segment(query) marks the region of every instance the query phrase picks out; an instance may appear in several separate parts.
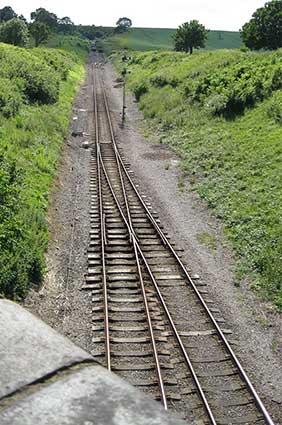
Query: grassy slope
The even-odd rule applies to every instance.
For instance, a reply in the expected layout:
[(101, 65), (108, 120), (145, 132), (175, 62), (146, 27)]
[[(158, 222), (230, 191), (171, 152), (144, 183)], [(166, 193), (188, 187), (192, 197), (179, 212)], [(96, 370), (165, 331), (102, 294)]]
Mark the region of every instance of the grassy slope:
[[(108, 51), (116, 49), (125, 48), (142, 51), (157, 50), (169, 50), (173, 48), (173, 43), (172, 36), (175, 31), (174, 29), (143, 28), (142, 28), (132, 28), (130, 31), (120, 36), (119, 35), (106, 39), (105, 44), (106, 48)], [(239, 32), (215, 31), (210, 31), (206, 47), (207, 50), (230, 48), (238, 48), (241, 44)]]
[[(282, 149), (281, 141), (282, 131), (282, 95), (279, 89), (271, 95), (270, 85), (276, 68), (282, 85), (281, 76), (282, 52), (261, 54), (226, 51), (199, 53), (192, 57), (179, 53), (134, 53), (129, 69), (128, 79), (130, 88), (139, 96), (140, 105), (153, 132), (158, 133), (161, 140), (171, 145), (183, 157), (182, 166), (184, 171), (190, 179), (192, 190), (197, 190), (219, 218), (223, 220), (227, 234), (233, 244), (238, 260), (238, 281), (247, 274), (252, 286), (282, 309), (282, 239), (281, 235), (282, 217), (282, 188), (281, 171)], [(264, 78), (263, 83), (265, 100), (261, 102), (257, 99), (254, 107), (246, 107), (244, 113), (228, 119), (214, 114), (215, 108), (222, 107), (222, 94), (226, 93), (226, 97), (235, 95), (241, 100), (247, 90), (246, 102), (250, 102), (250, 96), (261, 92), (262, 75)], [(202, 94), (197, 102), (193, 96), (208, 82), (214, 86), (211, 98)], [(223, 79), (224, 74), (230, 77), (230, 81)]]
[[(48, 240), (48, 228), (46, 218), (51, 187), (62, 143), (67, 133), (72, 102), (79, 83), (83, 78), (85, 73), (83, 64), (87, 53), (87, 46), (79, 39), (65, 39), (64, 44), (60, 38), (61, 53), (54, 49), (21, 49), (8, 45), (0, 44), (0, 58), (6, 62), (6, 72), (12, 74), (12, 67), (9, 63), (9, 58), (13, 58), (11, 62), (16, 63), (16, 77), (21, 74), (20, 80), (16, 80), (21, 88), (32, 71), (28, 65), (30, 59), (34, 66), (43, 67), (40, 76), (39, 89), (47, 75), (52, 83), (51, 75), (54, 79), (60, 80), (59, 99), (54, 103), (48, 104), (33, 102), (26, 99), (14, 116), (6, 117), (0, 112), (0, 192), (2, 204), (0, 208), (0, 294), (12, 298), (21, 298), (26, 294), (31, 285), (39, 285), (44, 272), (44, 253)], [(59, 56), (62, 66), (66, 66), (67, 79), (62, 79), (57, 71), (46, 63), (50, 60), (55, 63)], [(68, 50), (72, 45), (72, 54), (66, 53), (64, 46)], [(26, 69), (26, 75), (19, 69)], [(57, 41), (53, 40), (54, 47)], [(2, 54), (7, 56), (1, 58)]]

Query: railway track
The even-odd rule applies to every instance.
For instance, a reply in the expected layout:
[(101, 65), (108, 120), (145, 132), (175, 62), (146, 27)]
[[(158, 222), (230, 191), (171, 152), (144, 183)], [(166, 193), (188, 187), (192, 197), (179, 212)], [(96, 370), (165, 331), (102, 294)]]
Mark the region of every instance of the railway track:
[(92, 149), (90, 190), (91, 198), (91, 208), (90, 213), (91, 225), (88, 255), (88, 271), (83, 289), (89, 292), (92, 302), (93, 355), (105, 366), (155, 398), (161, 401), (166, 409), (173, 409), (190, 422), (220, 424), (274, 424), (239, 362), (226, 338), (228, 331), (222, 323), (223, 319), (209, 298), (204, 285), (196, 284), (190, 276), (177, 251), (152, 208), (134, 183), (131, 170), (124, 160), (116, 141), (107, 97), (103, 82), (102, 55), (97, 55), (98, 64), (93, 66), (94, 145)]

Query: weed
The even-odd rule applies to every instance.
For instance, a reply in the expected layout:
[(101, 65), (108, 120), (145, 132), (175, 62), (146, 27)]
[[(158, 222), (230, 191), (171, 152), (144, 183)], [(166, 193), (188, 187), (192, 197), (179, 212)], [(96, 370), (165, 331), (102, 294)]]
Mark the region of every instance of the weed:
[(183, 175), (182, 177), (181, 175), (178, 179), (178, 184), (177, 182), (178, 190), (181, 194), (182, 193), (185, 191), (185, 183)]
[(257, 316), (255, 319), (257, 323), (259, 323), (262, 327), (267, 328), (271, 326), (269, 319), (265, 316)]
[(215, 251), (217, 246), (217, 243), (215, 235), (205, 231), (201, 232), (202, 233), (197, 234), (197, 239), (200, 243), (208, 248), (213, 251)]
[(271, 348), (273, 352), (277, 352), (281, 350), (282, 350), (282, 340), (279, 340), (275, 337), (272, 339)]

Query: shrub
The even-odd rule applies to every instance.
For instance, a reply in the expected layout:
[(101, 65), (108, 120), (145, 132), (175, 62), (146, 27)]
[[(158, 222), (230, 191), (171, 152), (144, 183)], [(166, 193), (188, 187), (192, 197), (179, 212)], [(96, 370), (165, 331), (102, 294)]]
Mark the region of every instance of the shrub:
[(282, 68), (280, 67), (276, 69), (275, 70), (272, 78), (272, 82), (271, 86), (272, 90), (278, 90), (282, 88)]
[(133, 88), (133, 92), (137, 101), (139, 101), (142, 95), (143, 95), (148, 92), (148, 88), (145, 82), (141, 82), (141, 83), (137, 85)]
[(158, 88), (165, 87), (163, 86), (169, 85), (174, 88), (177, 87), (177, 86), (179, 82), (176, 78), (169, 78), (163, 75), (154, 75), (150, 80), (151, 85)]
[(22, 94), (21, 94), (17, 85), (12, 81), (6, 78), (0, 78), (0, 112), (7, 118), (14, 116), (18, 113), (19, 109), (23, 102)]
[(279, 93), (275, 93), (267, 109), (267, 113), (269, 117), (274, 119), (276, 123), (282, 125), (282, 96), (281, 92), (277, 92)]
[[(55, 71), (42, 59), (33, 54), (33, 50), (29, 51), (22, 50), (18, 50), (18, 48), (3, 48), (4, 44), (0, 48), (0, 77), (8, 78), (12, 81), (16, 82), (22, 93), (28, 103), (33, 103), (37, 102), (43, 104), (49, 104), (54, 103), (58, 100), (60, 73)], [(50, 57), (52, 57), (52, 51), (50, 51)]]
[(1, 25), (0, 30), (0, 41), (17, 46), (25, 46), (28, 40), (28, 28), (26, 23), (22, 20), (18, 18), (14, 18)]
[(220, 115), (225, 111), (227, 106), (228, 100), (227, 96), (223, 94), (215, 94), (206, 99), (205, 108), (210, 115)]
[(50, 104), (54, 103), (58, 100), (59, 94), (59, 80), (57, 76), (53, 73), (46, 67), (39, 65), (32, 68), (28, 67), (23, 67), (19, 74), (24, 80), (24, 92), (27, 98), (30, 103), (38, 102), (42, 104)]
[(273, 91), (282, 88), (282, 71), (280, 67), (274, 66), (270, 62), (256, 61), (247, 61), (244, 65), (239, 64), (207, 73), (194, 81), (189, 80), (190, 84), (186, 84), (184, 91), (185, 96), (189, 98), (194, 102), (198, 102), (206, 106), (211, 113), (215, 115), (222, 115), (226, 117), (234, 116), (242, 114), (246, 108), (253, 107), (256, 103), (265, 99), (271, 95)]
[(51, 53), (48, 49), (37, 48), (32, 51), (37, 57), (41, 59), (48, 65), (56, 72), (57, 72), (62, 80), (66, 80), (68, 75), (69, 70), (71, 69), (75, 61), (70, 55), (61, 51), (57, 51), (53, 50)]

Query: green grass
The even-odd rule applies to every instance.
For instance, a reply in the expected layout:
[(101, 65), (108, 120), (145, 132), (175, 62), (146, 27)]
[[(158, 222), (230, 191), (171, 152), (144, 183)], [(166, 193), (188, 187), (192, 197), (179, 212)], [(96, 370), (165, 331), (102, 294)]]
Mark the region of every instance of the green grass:
[[(197, 53), (193, 56), (172, 52), (134, 53), (129, 65), (128, 83), (132, 91), (138, 94), (139, 102), (153, 134), (157, 134), (162, 142), (170, 145), (182, 158), (182, 170), (191, 181), (192, 189), (197, 191), (218, 218), (223, 221), (227, 237), (232, 242), (237, 259), (237, 279), (249, 276), (246, 282), (262, 296), (274, 303), (278, 309), (282, 309), (282, 184), (281, 173), (282, 151), (282, 96), (280, 88), (282, 87), (282, 51), (271, 53), (247, 53), (226, 50), (220, 51)], [(113, 56), (114, 62), (118, 56)]]
[(22, 49), (0, 43), (0, 81), (10, 81), (14, 88), (13, 92), (7, 90), (0, 100), (0, 295), (15, 299), (24, 297), (31, 286), (38, 286), (43, 278), (45, 267), (44, 254), (48, 241), (47, 213), (50, 193), (63, 140), (67, 134), (73, 99), (79, 83), (84, 77), (85, 72), (83, 64), (87, 54), (86, 47), (76, 46), (70, 54), (64, 50), (50, 49)]
[[(173, 41), (172, 36), (175, 32), (175, 29), (145, 28), (133, 28), (121, 35), (117, 35), (107, 38), (103, 43), (107, 52), (109, 53), (113, 50), (126, 49), (142, 51), (161, 50), (173, 50)], [(211, 31), (210, 30), (206, 46), (206, 50), (223, 49), (229, 49), (238, 48), (242, 44), (239, 32), (223, 31)]]
[(77, 58), (77, 55), (83, 62), (85, 58), (85, 52), (89, 51), (90, 46), (90, 42), (86, 39), (82, 37), (78, 36), (65, 35), (59, 34), (52, 34), (50, 38), (46, 42), (43, 46), (44, 47), (59, 49), (70, 54), (74, 54)]

